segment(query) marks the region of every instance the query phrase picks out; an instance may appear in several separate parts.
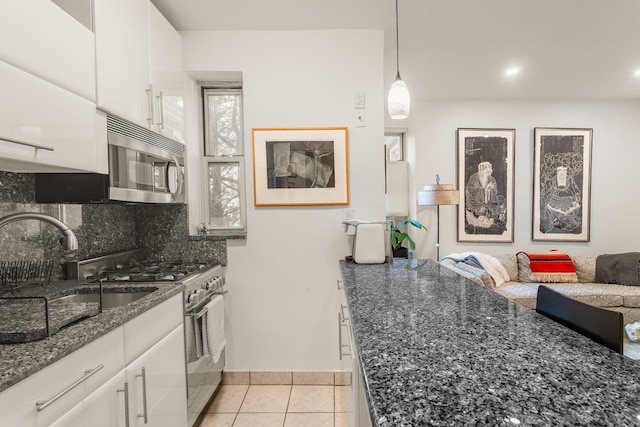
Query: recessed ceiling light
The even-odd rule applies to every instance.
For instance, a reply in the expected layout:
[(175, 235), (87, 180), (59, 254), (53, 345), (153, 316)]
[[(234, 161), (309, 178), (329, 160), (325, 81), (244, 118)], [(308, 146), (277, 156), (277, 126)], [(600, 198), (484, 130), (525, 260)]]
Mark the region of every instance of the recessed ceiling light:
[(636, 70), (634, 73), (634, 77), (636, 78), (640, 78), (640, 70)]
[(521, 70), (521, 68), (519, 67), (510, 67), (505, 70), (505, 76), (508, 77), (514, 77), (520, 74)]

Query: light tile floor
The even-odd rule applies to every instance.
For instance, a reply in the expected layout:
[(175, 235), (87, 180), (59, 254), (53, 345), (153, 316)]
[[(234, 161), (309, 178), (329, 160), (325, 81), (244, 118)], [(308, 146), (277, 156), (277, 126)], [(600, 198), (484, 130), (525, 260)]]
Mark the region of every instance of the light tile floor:
[[(268, 385), (254, 384), (223, 384), (208, 408), (198, 427), (348, 427), (348, 421), (346, 397), (346, 387), (342, 385)], [(640, 360), (640, 343), (630, 342), (625, 333), (624, 340), (624, 356)], [(274, 378), (275, 372), (252, 376), (252, 382), (266, 381), (273, 383), (275, 379), (291, 383), (290, 374), (281, 373), (283, 378)]]
[(346, 408), (346, 386), (318, 385), (251, 385), (222, 385), (214, 399), (207, 409), (199, 427), (269, 427), (275, 426), (282, 427), (347, 427), (348, 423)]

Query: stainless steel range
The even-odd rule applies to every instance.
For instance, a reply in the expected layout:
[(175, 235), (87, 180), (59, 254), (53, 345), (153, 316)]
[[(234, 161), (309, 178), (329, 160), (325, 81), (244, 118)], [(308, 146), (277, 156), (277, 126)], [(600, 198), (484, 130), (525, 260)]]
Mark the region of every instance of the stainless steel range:
[[(190, 261), (155, 259), (145, 259), (143, 250), (133, 250), (120, 253), (78, 262), (70, 262), (66, 264), (67, 279), (83, 279), (88, 281), (116, 282), (136, 282), (142, 284), (167, 281), (185, 284), (184, 296), (185, 330), (185, 353), (187, 382), (188, 426), (194, 425), (220, 384), (225, 362), (224, 348), (220, 354), (212, 354), (202, 348), (202, 328), (205, 322), (211, 330), (212, 325), (209, 320), (208, 308), (215, 299), (222, 299), (225, 292), (225, 267), (210, 261)], [(221, 324), (215, 325), (224, 328), (224, 314), (218, 314)], [(200, 342), (200, 349), (194, 342)]]
[[(225, 363), (224, 347), (219, 355), (206, 351), (198, 352), (198, 346), (188, 341), (191, 339), (199, 339), (195, 336), (201, 331), (198, 326), (199, 322), (211, 324), (205, 320), (205, 316), (211, 316), (211, 313), (207, 313), (209, 307), (215, 303), (224, 304), (223, 295), (226, 291), (225, 287), (224, 267), (217, 265), (201, 271), (198, 275), (186, 277), (183, 281), (186, 287), (185, 292), (185, 338), (187, 369), (188, 427), (193, 426), (220, 384)], [(224, 307), (222, 304), (222, 313), (217, 321), (224, 322)], [(224, 323), (221, 326), (224, 330)]]

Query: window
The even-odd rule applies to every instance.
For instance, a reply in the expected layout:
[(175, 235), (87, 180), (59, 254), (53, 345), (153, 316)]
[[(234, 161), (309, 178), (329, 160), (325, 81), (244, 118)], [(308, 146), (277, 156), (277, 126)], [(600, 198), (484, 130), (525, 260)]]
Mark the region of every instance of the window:
[(404, 129), (385, 130), (385, 147), (386, 151), (385, 168), (385, 206), (387, 218), (392, 218), (407, 217), (409, 213), (408, 182), (408, 163), (404, 161), (405, 157), (404, 152)]
[(242, 109), (242, 90), (239, 83), (220, 83), (208, 85), (202, 89), (204, 125), (204, 169), (206, 175), (204, 214), (207, 232), (211, 234), (237, 234), (246, 232), (244, 198), (244, 173)]
[(204, 88), (203, 93), (205, 116), (205, 156), (242, 156), (243, 152), (242, 123), (242, 93), (241, 88)]
[(387, 161), (400, 161), (404, 160), (404, 154), (403, 133), (385, 133), (386, 160)]

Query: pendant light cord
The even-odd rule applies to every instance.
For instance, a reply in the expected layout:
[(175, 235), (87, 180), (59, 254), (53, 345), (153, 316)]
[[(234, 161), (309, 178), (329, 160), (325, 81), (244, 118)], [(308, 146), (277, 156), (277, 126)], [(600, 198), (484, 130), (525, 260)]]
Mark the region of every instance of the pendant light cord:
[(398, 79), (399, 77), (399, 41), (398, 20), (398, 0), (396, 0), (395, 2), (396, 12), (395, 10), (396, 23), (395, 21), (396, 27), (396, 53), (397, 73)]

